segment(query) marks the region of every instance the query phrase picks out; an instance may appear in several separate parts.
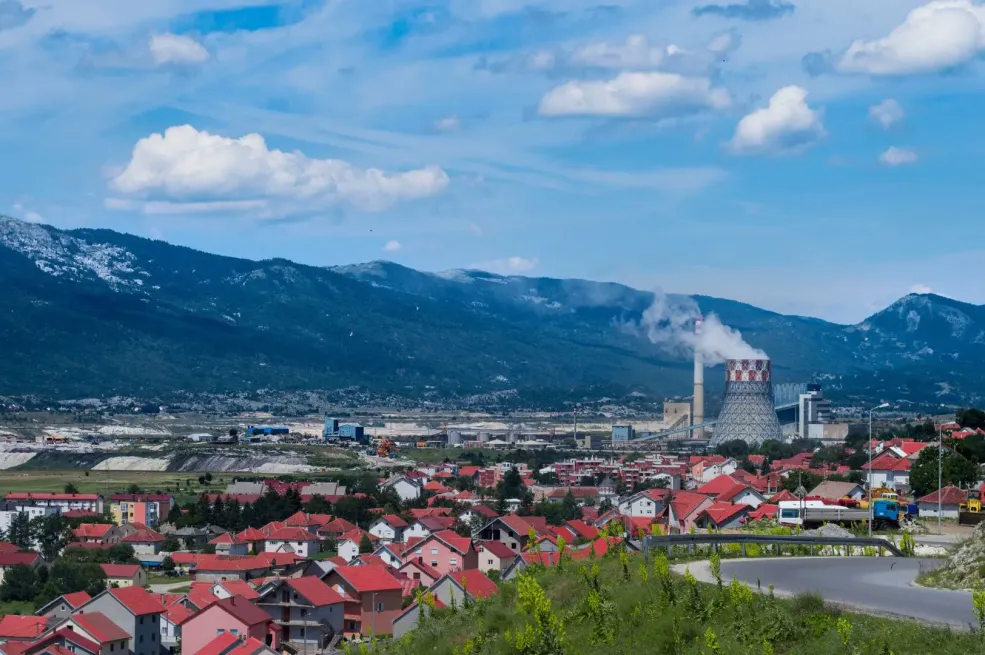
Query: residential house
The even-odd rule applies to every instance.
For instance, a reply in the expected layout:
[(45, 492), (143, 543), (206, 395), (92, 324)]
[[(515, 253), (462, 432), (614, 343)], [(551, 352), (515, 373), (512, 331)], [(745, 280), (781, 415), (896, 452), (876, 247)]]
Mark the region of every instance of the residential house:
[(663, 511), (671, 492), (665, 489), (649, 489), (634, 494), (619, 502), (617, 507), (620, 513), (626, 516), (644, 518), (655, 518)]
[(695, 525), (700, 528), (729, 529), (740, 527), (753, 508), (749, 505), (724, 502), (716, 502), (701, 511), (695, 520)]
[(82, 591), (61, 595), (40, 608), (36, 611), (35, 615), (60, 620), (66, 618), (71, 615), (73, 611), (92, 598), (88, 593)]
[(21, 642), (32, 642), (42, 635), (47, 629), (49, 624), (52, 620), (48, 617), (42, 616), (22, 616), (10, 614), (0, 618), (0, 643)]
[(316, 650), (326, 648), (334, 636), (342, 632), (345, 609), (343, 596), (316, 576), (298, 578), (274, 579), (264, 584), (258, 591), (257, 606), (266, 611), (277, 627), (282, 643), (288, 643), (301, 652), (310, 647)]
[(416, 582), (421, 586), (428, 587), (439, 579), (441, 575), (437, 570), (420, 560), (412, 559), (403, 564), (398, 568), (398, 572), (406, 576), (410, 579)]
[(185, 602), (173, 602), (169, 605), (165, 603), (166, 607), (166, 611), (161, 617), (160, 626), (161, 636), (160, 638), (162, 647), (169, 650), (177, 644), (181, 639), (181, 625), (187, 620), (196, 614), (200, 610), (194, 604), (188, 601), (186, 596)]
[(475, 504), (458, 514), (456, 518), (467, 525), (473, 526), (477, 524), (483, 525), (499, 516), (493, 509), (485, 505), (479, 504)]
[(214, 583), (210, 588), (210, 592), (218, 599), (223, 599), (235, 596), (240, 596), (251, 602), (259, 598), (259, 593), (250, 583), (237, 579), (235, 580), (228, 580)]
[(32, 568), (36, 571), (44, 565), (44, 561), (39, 553), (31, 552), (4, 552), (0, 554), (0, 583), (2, 583), (5, 573), (10, 567), (17, 566), (28, 566)]
[[(118, 653), (138, 652), (129, 648), (133, 636), (103, 613), (96, 611), (90, 611), (73, 615), (52, 626), (53, 632), (70, 632), (78, 635), (91, 643), (96, 643), (99, 655), (114, 655)], [(152, 652), (145, 648), (141, 653), (147, 653)]]
[[(461, 571), (444, 576), (437, 581), (430, 587), (429, 592), (433, 594), (436, 608), (455, 607), (460, 607), (464, 605), (466, 596), (473, 601), (495, 595), (499, 590), (495, 583), (480, 571)], [(398, 638), (417, 628), (420, 618), (420, 611), (429, 611), (425, 608), (421, 608), (415, 602), (399, 614), (394, 621), (393, 637)]]
[(422, 484), (406, 476), (397, 476), (389, 479), (380, 485), (382, 489), (392, 489), (398, 496), (404, 502), (416, 499), (420, 497), (422, 490)]
[(165, 541), (165, 537), (156, 531), (149, 528), (142, 528), (124, 538), (120, 541), (133, 547), (135, 553), (139, 555), (158, 554), (161, 550), (162, 545)]
[(499, 541), (481, 541), (476, 544), (479, 554), (479, 570), (487, 574), (495, 570), (501, 576), (513, 561), (517, 554), (505, 544)]
[(276, 553), (292, 553), (305, 558), (314, 556), (319, 552), (320, 540), (318, 536), (302, 528), (285, 527), (274, 531), (268, 535), (265, 544), (265, 552)]
[(481, 541), (499, 541), (503, 543), (516, 553), (521, 552), (526, 547), (531, 528), (537, 536), (549, 533), (545, 517), (520, 517), (513, 515), (506, 515), (493, 520), (488, 523), (476, 533), (477, 539)]
[(264, 551), (264, 545), (266, 538), (266, 534), (256, 528), (250, 527), (236, 534), (237, 540), (247, 543), (247, 550), (248, 554), (255, 554)]
[[(890, 452), (884, 452), (873, 460), (871, 466), (871, 484), (873, 488), (886, 487), (897, 490), (909, 487), (910, 470), (912, 462), (909, 458), (898, 458)], [(867, 461), (862, 468), (865, 472), (869, 472), (869, 464)]]
[(319, 515), (314, 515), (299, 511), (284, 520), (285, 527), (301, 528), (309, 532), (314, 533), (322, 526), (331, 521), (331, 517), (325, 515), (321, 515), (324, 519), (316, 517)]
[(396, 543), (380, 543), (374, 550), (372, 554), (379, 557), (387, 566), (396, 569), (400, 567), (403, 563), (403, 556), (408, 547), (408, 544)]
[(248, 580), (261, 577), (267, 574), (268, 568), (267, 562), (258, 557), (231, 557), (215, 555), (199, 555), (193, 570), (196, 581), (216, 582), (235, 579)]
[(690, 468), (691, 478), (704, 483), (712, 480), (720, 475), (724, 474), (728, 475), (734, 473), (739, 467), (737, 461), (732, 458), (727, 458), (717, 455), (711, 455), (709, 456), (698, 456), (692, 459), (690, 463)]
[(704, 509), (711, 506), (714, 502), (709, 496), (692, 492), (682, 491), (673, 492), (668, 508), (668, 529), (672, 532), (685, 533), (689, 532), (692, 526), (696, 526), (696, 519)]
[(393, 621), (401, 611), (403, 584), (384, 567), (369, 566), (348, 566), (335, 568), (324, 581), (345, 597), (346, 610), (343, 630), (344, 634), (371, 635), (388, 635), (393, 633)]
[(142, 588), (132, 586), (123, 588), (112, 588), (99, 594), (75, 610), (72, 618), (93, 613), (101, 613), (130, 636), (129, 650), (132, 655), (159, 655), (161, 647), (160, 640), (160, 628), (161, 616), (166, 610), (163, 604), (151, 594)]
[(375, 536), (383, 543), (401, 542), (404, 541), (403, 534), (405, 529), (409, 527), (406, 521), (394, 514), (389, 514), (379, 518), (370, 525), (369, 532), (371, 535)]
[(120, 588), (135, 586), (138, 587), (143, 587), (147, 585), (147, 576), (145, 571), (140, 565), (134, 564), (99, 564), (107, 576), (107, 585)]
[(6, 501), (23, 501), (32, 502), (36, 505), (42, 506), (55, 507), (62, 513), (74, 510), (86, 510), (99, 514), (103, 514), (103, 499), (97, 494), (77, 494), (55, 493), (21, 492), (15, 492), (6, 494)]
[(854, 500), (860, 500), (866, 496), (865, 488), (861, 485), (850, 482), (831, 481), (827, 480), (822, 482), (807, 495), (828, 500), (836, 501), (845, 498), (850, 498)]
[(26, 514), (29, 521), (59, 513), (59, 508), (43, 505), (39, 505), (32, 502), (24, 501), (2, 501), (0, 504), (0, 529), (5, 533), (9, 532), (12, 522), (21, 514)]
[(436, 532), (449, 529), (454, 525), (456, 518), (447, 516), (424, 516), (413, 522), (404, 532), (404, 541), (415, 538), (422, 539), (427, 537)]
[(270, 616), (267, 612), (240, 596), (235, 596), (217, 601), (201, 611), (188, 617), (180, 624), (182, 652), (201, 654), (207, 644), (224, 633), (228, 633), (240, 640), (252, 638), (268, 646), (277, 647), (279, 643), (279, 631), (275, 628)]
[(122, 540), (126, 536), (137, 530), (134, 529), (126, 530), (117, 525), (96, 523), (83, 523), (73, 530), (73, 536), (76, 542), (83, 543), (88, 543), (107, 544), (114, 545)]
[(358, 529), (357, 526), (341, 518), (337, 518), (322, 526), (316, 533), (323, 538), (338, 540), (344, 535), (354, 530)]
[(251, 550), (251, 542), (241, 538), (231, 532), (220, 535), (208, 542), (215, 547), (216, 554), (235, 555), (249, 555)]
[(415, 560), (425, 563), (443, 575), (457, 570), (478, 569), (479, 557), (471, 538), (461, 536), (449, 530), (443, 530), (435, 533), (406, 551), (404, 555), (405, 561)]
[(360, 553), (360, 547), (364, 537), (368, 537), (371, 545), (375, 546), (378, 541), (378, 538), (360, 529), (356, 528), (340, 538), (337, 543), (337, 555), (350, 562), (357, 558)]
[(121, 525), (132, 523), (139, 523), (154, 528), (167, 517), (174, 505), (174, 498), (168, 494), (118, 494), (110, 497), (110, 511), (116, 524)]
[(695, 491), (700, 494), (706, 495), (712, 498), (717, 502), (726, 502), (745, 505), (755, 508), (767, 501), (762, 493), (745, 483), (741, 482), (729, 475), (722, 475), (698, 487)]
[(50, 630), (38, 639), (33, 641), (23, 650), (21, 645), (17, 645), (17, 650), (5, 648), (4, 653), (17, 653), (21, 655), (103, 655), (101, 654), (112, 655), (112, 651), (107, 652), (107, 648), (101, 648), (100, 645), (67, 628), (62, 628), (54, 631)]
[(936, 518), (938, 514), (943, 518), (958, 518), (961, 504), (968, 501), (968, 491), (949, 485), (937, 491), (917, 499), (918, 513), (921, 518), (928, 517)]
[(556, 533), (560, 536), (564, 537), (568, 545), (572, 545), (592, 541), (598, 537), (600, 531), (595, 527), (590, 525), (579, 519), (566, 521), (563, 525), (556, 529)]
[[(560, 559), (559, 551), (545, 552), (526, 551), (517, 555), (511, 564), (504, 572), (502, 577), (505, 581), (514, 579), (524, 571), (530, 564), (536, 564), (546, 567), (556, 566)], [(583, 561), (591, 558), (594, 551), (594, 557), (601, 557), (607, 553), (610, 548), (624, 548), (625, 544), (620, 538), (600, 538), (588, 544), (575, 548), (565, 549), (573, 561)]]

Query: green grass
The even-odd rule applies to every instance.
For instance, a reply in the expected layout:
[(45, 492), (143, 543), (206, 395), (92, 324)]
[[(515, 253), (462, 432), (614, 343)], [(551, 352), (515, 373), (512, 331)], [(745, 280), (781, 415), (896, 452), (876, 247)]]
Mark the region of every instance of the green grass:
[[(715, 653), (726, 655), (802, 654), (915, 655), (961, 655), (985, 652), (985, 642), (976, 634), (843, 612), (825, 604), (817, 595), (803, 595), (790, 600), (775, 599), (768, 591), (725, 585), (720, 591), (716, 586), (691, 583), (679, 576), (659, 572), (656, 565), (645, 566), (640, 555), (628, 557), (625, 569), (617, 556), (598, 560), (597, 592), (592, 582), (592, 562), (567, 563), (564, 572), (555, 568), (535, 573), (536, 584), (504, 582), (498, 595), (470, 608), (436, 610), (415, 632), (375, 651), (383, 655), (644, 655), (693, 655)], [(530, 642), (525, 646), (506, 636), (521, 634)], [(540, 592), (547, 601), (537, 601)]]
[(26, 616), (35, 615), (36, 609), (33, 603), (29, 601), (7, 601), (5, 602), (0, 602), (0, 616), (13, 615), (21, 615)]
[(190, 585), (186, 586), (180, 587), (170, 590), (169, 593), (178, 594), (182, 594), (187, 593), (191, 590), (191, 586)]

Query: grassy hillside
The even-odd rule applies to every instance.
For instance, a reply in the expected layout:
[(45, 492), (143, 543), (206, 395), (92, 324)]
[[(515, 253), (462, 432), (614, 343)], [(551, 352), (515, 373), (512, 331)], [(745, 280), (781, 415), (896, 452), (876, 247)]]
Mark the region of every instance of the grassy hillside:
[(897, 655), (954, 655), (985, 652), (981, 635), (841, 612), (824, 604), (818, 596), (805, 595), (790, 601), (773, 598), (769, 590), (752, 590), (736, 583), (716, 587), (696, 584), (693, 579), (672, 575), (663, 557), (646, 567), (641, 556), (614, 556), (587, 563), (567, 562), (563, 569), (542, 570), (515, 583), (504, 583), (500, 594), (473, 607), (435, 610), (417, 631), (372, 652), (384, 655), (615, 655), (675, 655), (720, 653), (730, 655), (806, 654)]

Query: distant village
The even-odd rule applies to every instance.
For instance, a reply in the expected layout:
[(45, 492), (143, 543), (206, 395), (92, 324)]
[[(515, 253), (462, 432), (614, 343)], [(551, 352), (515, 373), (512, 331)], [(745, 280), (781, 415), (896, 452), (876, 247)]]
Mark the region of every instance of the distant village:
[[(873, 464), (862, 469), (819, 459), (815, 450), (769, 459), (766, 455), (582, 454), (534, 469), (524, 462), (416, 464), (379, 478), (366, 471), (351, 483), (245, 478), (200, 494), (196, 500), (180, 506), (172, 494), (138, 489), (107, 495), (80, 493), (69, 484), (63, 493), (11, 492), (0, 507), (0, 600), (9, 611), (0, 620), (0, 655), (131, 653), (137, 655), (176, 653), (214, 654), (339, 653), (349, 644), (405, 635), (436, 608), (482, 602), (530, 567), (554, 567), (565, 558), (578, 561), (640, 551), (646, 535), (746, 529), (752, 526), (776, 526), (784, 503), (859, 501), (867, 494), (862, 473), (877, 487), (908, 492), (910, 469), (931, 442), (892, 437), (861, 444)], [(968, 500), (970, 491), (947, 486), (912, 502), (915, 515), (954, 518)], [(948, 439), (981, 438), (985, 431), (948, 424)], [(809, 489), (801, 487), (804, 479), (821, 480)], [(856, 452), (842, 444), (841, 454)]]

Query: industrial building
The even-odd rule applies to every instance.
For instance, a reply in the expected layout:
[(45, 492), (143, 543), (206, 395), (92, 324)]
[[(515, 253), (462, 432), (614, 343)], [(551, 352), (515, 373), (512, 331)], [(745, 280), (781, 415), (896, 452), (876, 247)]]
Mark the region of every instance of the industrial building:
[(808, 384), (806, 393), (800, 394), (798, 400), (798, 437), (821, 440), (825, 438), (825, 424), (831, 423), (831, 401), (824, 398), (820, 384)]
[(613, 425), (612, 428), (611, 437), (612, 441), (632, 441), (635, 437), (635, 431), (633, 425)]
[(782, 441), (782, 432), (775, 410), (772, 394), (771, 360), (767, 359), (732, 359), (726, 361), (726, 381), (725, 398), (710, 443), (711, 448), (729, 441), (741, 440), (753, 447), (769, 440)]
[(362, 444), (367, 443), (364, 426), (352, 423), (340, 423), (339, 419), (326, 417), (324, 422), (322, 436), (326, 441), (335, 442), (339, 441), (348, 442), (353, 442)]

